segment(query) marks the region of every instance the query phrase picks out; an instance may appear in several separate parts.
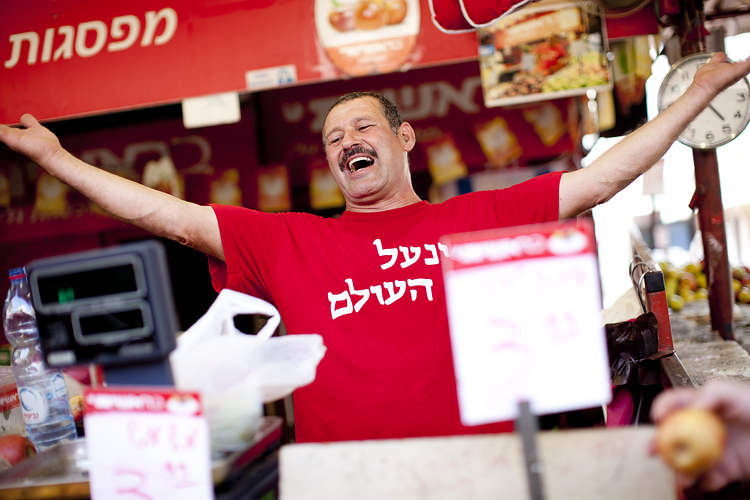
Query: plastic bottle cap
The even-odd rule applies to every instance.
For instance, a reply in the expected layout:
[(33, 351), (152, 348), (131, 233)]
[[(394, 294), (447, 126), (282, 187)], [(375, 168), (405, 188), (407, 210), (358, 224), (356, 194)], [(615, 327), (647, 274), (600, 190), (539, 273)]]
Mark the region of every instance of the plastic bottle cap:
[(21, 267), (19, 268), (14, 268), (9, 271), (9, 279), (11, 280), (22, 279), (26, 277), (26, 274), (25, 267)]

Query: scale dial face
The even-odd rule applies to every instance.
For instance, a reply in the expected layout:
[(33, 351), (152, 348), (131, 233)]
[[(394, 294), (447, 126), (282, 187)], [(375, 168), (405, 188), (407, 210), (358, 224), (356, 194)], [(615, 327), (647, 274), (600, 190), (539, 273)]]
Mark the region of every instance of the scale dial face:
[[(730, 142), (744, 130), (750, 118), (750, 84), (746, 76), (716, 96), (706, 108), (687, 126), (678, 139), (683, 144), (698, 149), (712, 149)], [(691, 83), (698, 68), (710, 60), (713, 54), (701, 53), (688, 56), (676, 62), (664, 78), (658, 94), (658, 111), (662, 112), (684, 94)]]

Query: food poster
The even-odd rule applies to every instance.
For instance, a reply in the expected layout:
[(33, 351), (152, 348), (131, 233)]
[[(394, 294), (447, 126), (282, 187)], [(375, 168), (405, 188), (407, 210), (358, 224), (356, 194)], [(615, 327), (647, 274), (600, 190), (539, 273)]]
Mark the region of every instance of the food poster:
[(651, 67), (653, 63), (650, 53), (650, 47), (658, 42), (653, 36), (643, 35), (609, 42), (610, 51), (613, 57), (611, 62), (613, 79), (613, 90), (610, 97), (611, 104), (612, 124), (609, 128), (605, 128), (600, 125), (600, 131), (607, 132), (601, 136), (611, 137), (623, 135), (647, 120), (646, 81), (651, 75)]
[(437, 137), (430, 141), (426, 141), (424, 145), (430, 174), (434, 184), (441, 185), (468, 176), (468, 169), (462, 158), (461, 152), (456, 143), (451, 133), (442, 133)]
[(258, 197), (258, 207), (261, 211), (268, 212), (290, 211), (292, 207), (289, 171), (288, 166), (281, 164), (272, 166), (260, 168), (257, 175)]
[(516, 136), (507, 122), (503, 117), (498, 116), (487, 122), (483, 122), (475, 125), (475, 131), (478, 142), (487, 159), (489, 168), (500, 168), (506, 166), (519, 159), (524, 152)]
[(489, 26), (477, 30), (481, 79), (486, 107), (505, 106), (584, 94), (588, 89), (603, 90), (610, 89), (612, 80), (607, 60), (602, 15), (594, 3), (587, 4), (553, 3), (543, 1), (506, 16)]
[(315, 0), (314, 11), (315, 25), (319, 41), (328, 57), (339, 70), (351, 76), (360, 76), (391, 72), (401, 69), (407, 62), (415, 46), (420, 27), (420, 5), (418, 0)]
[(223, 172), (216, 178), (210, 181), (209, 196), (210, 203), (239, 206), (242, 206), (242, 191), (240, 187), (240, 174), (237, 168), (229, 168)]
[(344, 207), (345, 201), (326, 162), (322, 160), (316, 160), (311, 162), (308, 166), (310, 174), (309, 188), (310, 202), (312, 208), (316, 210)]
[(36, 196), (34, 204), (34, 209), (38, 214), (45, 215), (65, 215), (70, 209), (68, 201), (68, 194), (69, 190), (68, 186), (45, 171), (41, 171), (38, 177), (36, 187)]

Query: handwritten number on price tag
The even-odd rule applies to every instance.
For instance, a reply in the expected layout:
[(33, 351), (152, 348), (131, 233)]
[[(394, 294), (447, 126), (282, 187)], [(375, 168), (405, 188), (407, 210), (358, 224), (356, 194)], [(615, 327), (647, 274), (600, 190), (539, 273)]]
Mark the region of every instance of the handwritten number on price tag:
[[(136, 470), (128, 470), (124, 469), (115, 471), (114, 475), (117, 480), (116, 493), (118, 498), (127, 498), (127, 496), (132, 496), (146, 500), (154, 500), (152, 497), (142, 492), (141, 490), (144, 486), (146, 482), (146, 476), (142, 471)], [(135, 486), (129, 486), (123, 487), (119, 484), (135, 482)]]
[(190, 476), (187, 471), (187, 466), (183, 463), (176, 463), (168, 462), (164, 465), (170, 477), (170, 482), (174, 488), (191, 488), (196, 485), (195, 481), (191, 480)]

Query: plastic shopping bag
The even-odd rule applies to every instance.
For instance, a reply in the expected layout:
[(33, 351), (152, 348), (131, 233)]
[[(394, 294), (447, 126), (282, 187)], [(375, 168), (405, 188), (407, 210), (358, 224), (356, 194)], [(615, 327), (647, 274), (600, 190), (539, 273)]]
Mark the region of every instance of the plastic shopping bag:
[[(289, 395), (295, 389), (311, 383), (315, 378), (316, 369), (325, 352), (322, 337), (316, 334), (295, 335), (272, 337), (281, 320), (277, 308), (262, 300), (233, 290), (226, 289), (221, 291), (209, 310), (192, 326), (177, 339), (177, 347), (170, 356), (171, 366), (177, 389), (201, 391), (210, 432), (213, 451), (231, 451), (240, 449), (251, 441), (262, 422), (263, 403), (275, 401)], [(261, 314), (270, 317), (257, 335), (246, 335), (234, 326), (234, 316), (243, 314)]]

